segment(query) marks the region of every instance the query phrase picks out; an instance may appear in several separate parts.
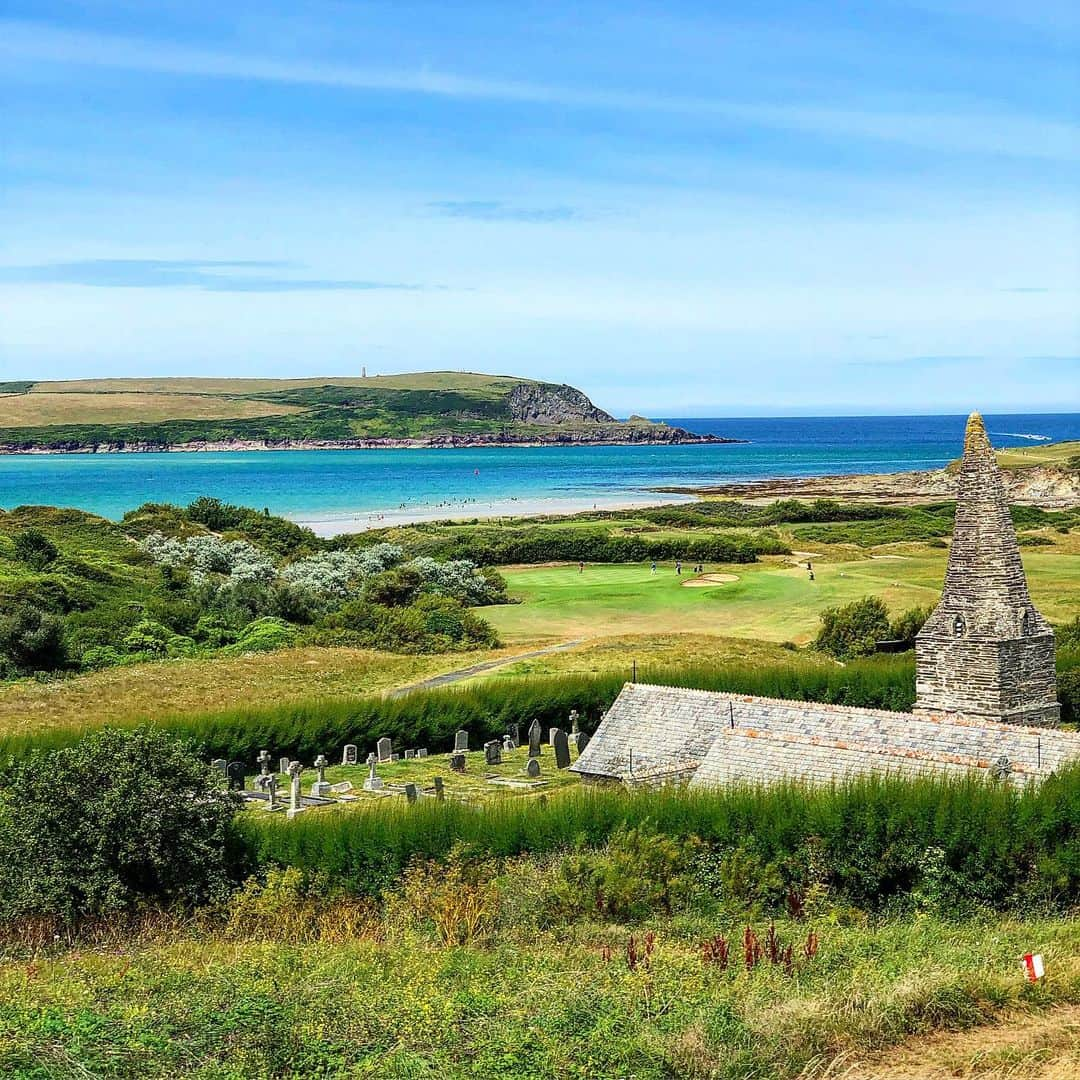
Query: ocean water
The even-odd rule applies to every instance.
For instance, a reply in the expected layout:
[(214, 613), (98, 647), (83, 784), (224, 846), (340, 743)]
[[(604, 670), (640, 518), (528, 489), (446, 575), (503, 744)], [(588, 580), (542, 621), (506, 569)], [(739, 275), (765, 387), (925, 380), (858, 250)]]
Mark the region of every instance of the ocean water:
[[(748, 440), (740, 444), (683, 446), (497, 448), (446, 450), (305, 451), (13, 456), (0, 457), (0, 508), (37, 504), (77, 507), (114, 518), (147, 501), (186, 503), (203, 494), (268, 510), (310, 524), (323, 534), (422, 518), (546, 512), (660, 501), (654, 488), (671, 485), (692, 486), (780, 477), (910, 470), (940, 467), (960, 454), (965, 420), (963, 416), (871, 417), (670, 419), (671, 423), (697, 431)], [(1080, 413), (986, 416), (994, 446), (1030, 446), (1044, 440), (1080, 439)]]

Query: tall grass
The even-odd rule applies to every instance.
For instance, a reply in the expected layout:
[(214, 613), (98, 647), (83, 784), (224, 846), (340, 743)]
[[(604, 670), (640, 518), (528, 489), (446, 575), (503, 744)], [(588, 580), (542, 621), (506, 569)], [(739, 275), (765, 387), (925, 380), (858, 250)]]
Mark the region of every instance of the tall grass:
[[(526, 726), (535, 718), (545, 725), (565, 723), (571, 708), (579, 711), (586, 729), (591, 731), (632, 674), (629, 656), (625, 673), (541, 676), (470, 684), (459, 687), (415, 692), (399, 698), (368, 696), (342, 700), (310, 700), (192, 715), (134, 718), (129, 724), (154, 724), (197, 742), (208, 756), (252, 761), (262, 748), (311, 762), (318, 753), (332, 753), (348, 742), (371, 748), (380, 737), (432, 750), (449, 749), (455, 731), (465, 727), (476, 741), (500, 735), (511, 722)], [(840, 667), (798, 660), (761, 667), (745, 663), (670, 669), (639, 667), (637, 681), (785, 698), (909, 710), (914, 700), (914, 663), (908, 655), (869, 658)], [(0, 756), (20, 756), (32, 748), (71, 745), (93, 726), (13, 734), (0, 740)]]
[(375, 893), (391, 881), (412, 857), (441, 858), (457, 843), (481, 853), (503, 856), (554, 851), (578, 843), (599, 846), (620, 826), (650, 825), (666, 835), (698, 836), (717, 849), (743, 848), (795, 886), (809, 885), (810, 865), (825, 870), (830, 891), (865, 910), (881, 909), (918, 886), (948, 894), (953, 902), (996, 908), (1012, 903), (1061, 907), (1080, 901), (1080, 767), (1073, 767), (1029, 790), (965, 777), (905, 779), (874, 775), (823, 788), (800, 785), (744, 786), (712, 791), (677, 789), (632, 792), (619, 788), (579, 788), (550, 801), (502, 800), (475, 806), (427, 799), (414, 806), (397, 804), (353, 813), (313, 814), (288, 822), (272, 816), (246, 815), (239, 826), (253, 861), (321, 871), (358, 892)]

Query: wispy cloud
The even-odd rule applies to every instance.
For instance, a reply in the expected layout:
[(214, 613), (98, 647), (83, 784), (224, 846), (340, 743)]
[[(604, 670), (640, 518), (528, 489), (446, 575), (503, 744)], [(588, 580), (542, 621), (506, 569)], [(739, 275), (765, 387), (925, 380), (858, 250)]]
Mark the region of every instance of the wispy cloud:
[(513, 206), (500, 201), (463, 201), (445, 200), (428, 202), (428, 207), (442, 216), (483, 221), (503, 221), (533, 223), (563, 222), (581, 218), (581, 213), (571, 206), (560, 205), (541, 207)]
[(212, 292), (249, 293), (271, 293), (321, 291), (418, 290), (424, 286), (402, 283), (347, 279), (298, 278), (271, 274), (252, 274), (248, 271), (280, 270), (293, 264), (273, 261), (238, 260), (93, 259), (89, 260), (16, 266), (0, 266), (0, 282), (19, 284), (56, 284), (108, 288), (189, 288)]
[(331, 87), (346, 90), (399, 93), (563, 107), (690, 115), (722, 124), (771, 130), (803, 132), (826, 137), (891, 142), (953, 154), (964, 153), (1059, 161), (1080, 161), (1080, 128), (1075, 123), (1002, 110), (991, 112), (969, 109), (945, 99), (924, 99), (922, 109), (881, 107), (856, 108), (809, 104), (792, 106), (615, 89), (611, 90), (465, 76), (428, 69), (387, 69), (291, 60), (197, 49), (146, 39), (72, 31), (20, 20), (0, 20), (0, 56), (67, 65), (95, 66), (159, 74)]

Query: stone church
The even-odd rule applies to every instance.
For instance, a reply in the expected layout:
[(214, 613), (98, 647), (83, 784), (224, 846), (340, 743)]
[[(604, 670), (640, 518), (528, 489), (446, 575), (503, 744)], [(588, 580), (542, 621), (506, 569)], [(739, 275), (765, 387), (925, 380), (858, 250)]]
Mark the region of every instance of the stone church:
[(1058, 721), (1053, 630), (1031, 602), (1002, 478), (981, 417), (976, 412), (968, 421), (961, 464), (955, 525), (941, 601), (916, 639), (916, 709), (907, 713), (627, 683), (572, 769), (588, 780), (650, 785), (687, 779), (693, 787), (787, 779), (823, 782), (872, 771), (907, 775), (977, 772), (1016, 784), (1039, 780), (1080, 754), (1080, 735), (1054, 729)]

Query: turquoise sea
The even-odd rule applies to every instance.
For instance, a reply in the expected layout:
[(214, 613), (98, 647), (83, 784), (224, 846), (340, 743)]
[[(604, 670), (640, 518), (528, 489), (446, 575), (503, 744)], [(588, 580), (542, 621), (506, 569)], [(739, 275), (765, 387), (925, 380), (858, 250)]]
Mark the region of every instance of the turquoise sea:
[[(965, 416), (921, 416), (917, 417), (870, 417), (673, 419), (669, 422), (697, 431), (748, 440), (740, 444), (685, 446), (500, 448), (449, 450), (366, 450), (73, 455), (0, 457), (0, 507), (41, 504), (77, 507), (115, 518), (146, 501), (184, 503), (205, 494), (299, 519), (328, 534), (398, 520), (567, 510), (661, 500), (651, 489), (668, 485), (703, 485), (774, 477), (924, 469), (942, 466), (960, 453)], [(988, 416), (987, 426), (995, 446), (1029, 446), (1043, 440), (1080, 439), (1080, 413)]]

